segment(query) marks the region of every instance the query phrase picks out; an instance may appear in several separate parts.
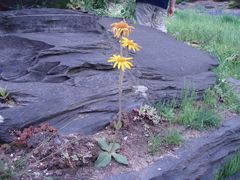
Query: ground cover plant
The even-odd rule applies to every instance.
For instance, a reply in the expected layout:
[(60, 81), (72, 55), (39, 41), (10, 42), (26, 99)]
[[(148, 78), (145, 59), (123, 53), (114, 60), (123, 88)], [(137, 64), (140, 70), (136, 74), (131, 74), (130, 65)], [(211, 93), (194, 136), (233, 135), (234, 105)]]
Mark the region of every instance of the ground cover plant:
[(10, 93), (5, 89), (0, 87), (0, 102), (4, 103), (8, 101), (10, 98)]
[[(177, 119), (178, 122), (188, 127), (200, 130), (203, 129), (208, 129), (206, 128), (217, 126), (220, 122), (220, 118), (214, 108), (210, 108), (203, 103), (198, 103), (196, 100), (196, 94), (194, 91), (190, 93), (190, 91), (186, 90), (183, 94), (181, 102)], [(208, 99), (209, 101), (213, 101), (214, 100)]]
[(227, 179), (236, 174), (240, 172), (240, 154), (239, 152), (235, 155), (220, 168), (215, 175), (215, 180), (223, 180)]

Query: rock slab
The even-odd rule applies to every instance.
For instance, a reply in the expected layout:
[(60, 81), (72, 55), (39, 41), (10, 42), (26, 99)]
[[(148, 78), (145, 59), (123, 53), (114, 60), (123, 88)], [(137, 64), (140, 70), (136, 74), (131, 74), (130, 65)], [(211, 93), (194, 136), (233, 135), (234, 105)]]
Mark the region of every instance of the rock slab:
[[(26, 10), (0, 12), (0, 86), (7, 88), (17, 103), (10, 106), (0, 103), (0, 114), (4, 119), (0, 126), (0, 141), (8, 142), (12, 140), (11, 131), (44, 122), (48, 122), (59, 129), (63, 133), (79, 133), (88, 134), (95, 133), (109, 123), (118, 110), (117, 104), (118, 98), (118, 71), (114, 70), (110, 64), (105, 61), (118, 50), (118, 43), (109, 31), (110, 24), (118, 20), (109, 18), (99, 17), (93, 15), (75, 11), (55, 9), (24, 9)], [(134, 58), (134, 70), (125, 73), (123, 92), (124, 96), (123, 103), (125, 111), (145, 103), (153, 103), (163, 98), (179, 97), (183, 89), (187, 87), (196, 89), (200, 95), (207, 88), (215, 84), (216, 78), (211, 70), (218, 65), (213, 57), (176, 40), (168, 35), (147, 27), (135, 25), (135, 30), (131, 37), (142, 46), (142, 50), (137, 54), (131, 53)]]

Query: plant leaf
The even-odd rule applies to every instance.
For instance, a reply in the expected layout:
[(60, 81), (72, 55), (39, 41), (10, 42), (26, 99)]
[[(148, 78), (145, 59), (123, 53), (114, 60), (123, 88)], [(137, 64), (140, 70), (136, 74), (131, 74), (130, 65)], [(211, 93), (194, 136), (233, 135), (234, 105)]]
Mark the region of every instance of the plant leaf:
[(98, 157), (96, 161), (95, 162), (95, 166), (99, 168), (102, 167), (106, 167), (111, 161), (111, 154), (110, 154), (107, 152), (101, 152)]
[(111, 146), (109, 146), (104, 138), (100, 138), (98, 141), (98, 144), (102, 150), (107, 151), (109, 152), (111, 148)]
[[(118, 143), (114, 143), (116, 144), (112, 143), (110, 143), (109, 148), (110, 146), (110, 150), (111, 148), (113, 153), (114, 152), (120, 149), (120, 144)], [(114, 144), (114, 147), (112, 149), (113, 144)]]
[(112, 153), (112, 155), (117, 162), (121, 164), (128, 165), (128, 161), (126, 157), (122, 155), (116, 153)]

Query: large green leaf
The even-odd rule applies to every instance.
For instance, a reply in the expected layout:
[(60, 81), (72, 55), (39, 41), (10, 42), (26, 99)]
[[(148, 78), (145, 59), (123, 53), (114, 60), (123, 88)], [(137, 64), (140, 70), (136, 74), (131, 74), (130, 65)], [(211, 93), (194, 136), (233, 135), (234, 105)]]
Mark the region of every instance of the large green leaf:
[(110, 154), (107, 152), (101, 152), (98, 157), (95, 163), (95, 166), (99, 168), (102, 167), (106, 167), (111, 161), (111, 154)]
[(116, 153), (112, 153), (112, 155), (117, 162), (121, 164), (128, 165), (128, 161), (126, 157), (122, 155)]
[(108, 151), (109, 152), (111, 148), (107, 143), (105, 139), (103, 138), (102, 138), (98, 140), (98, 143), (101, 149), (105, 151)]
[[(110, 143), (110, 145), (109, 146), (111, 150), (112, 148), (112, 152), (114, 152), (120, 149), (120, 144), (118, 143)], [(111, 146), (115, 145), (114, 146), (114, 147)]]

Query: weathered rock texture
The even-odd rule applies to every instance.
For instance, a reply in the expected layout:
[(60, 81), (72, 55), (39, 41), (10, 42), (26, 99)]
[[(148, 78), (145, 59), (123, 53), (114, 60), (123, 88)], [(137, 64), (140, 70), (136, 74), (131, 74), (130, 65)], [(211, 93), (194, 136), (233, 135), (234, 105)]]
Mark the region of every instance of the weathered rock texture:
[[(5, 87), (10, 91), (17, 103), (12, 107), (1, 104), (0, 113), (4, 118), (4, 122), (0, 124), (0, 141), (10, 141), (9, 132), (13, 130), (47, 121), (64, 133), (71, 133), (78, 132), (87, 134), (96, 132), (110, 122), (113, 115), (117, 113), (118, 89), (118, 71), (112, 69), (111, 65), (105, 61), (118, 49), (117, 42), (108, 30), (111, 23), (115, 21), (114, 19), (104, 18), (69, 10), (45, 9), (33, 9), (27, 10), (0, 12), (0, 56), (0, 86)], [(194, 87), (200, 94), (205, 89), (215, 83), (216, 77), (211, 70), (218, 65), (214, 59), (198, 50), (179, 42), (167, 35), (156, 30), (141, 26), (135, 25), (136, 29), (131, 37), (142, 46), (142, 51), (136, 54), (131, 54), (135, 59), (135, 68), (130, 72), (125, 72), (124, 89), (124, 108), (129, 109), (140, 105), (144, 102), (152, 103), (162, 98), (178, 97), (184, 87)]]
[(167, 155), (160, 160), (156, 162), (152, 165), (138, 172), (132, 172), (111, 177), (106, 177), (105, 180), (123, 180), (127, 179), (136, 180), (149, 180), (147, 179), (156, 180), (196, 180), (194, 179), (203, 180), (213, 180), (214, 176), (217, 171), (226, 161), (230, 157), (240, 150), (240, 117), (237, 117), (225, 122), (222, 127), (215, 131), (209, 135), (203, 137), (190, 140), (180, 149), (171, 155)]

